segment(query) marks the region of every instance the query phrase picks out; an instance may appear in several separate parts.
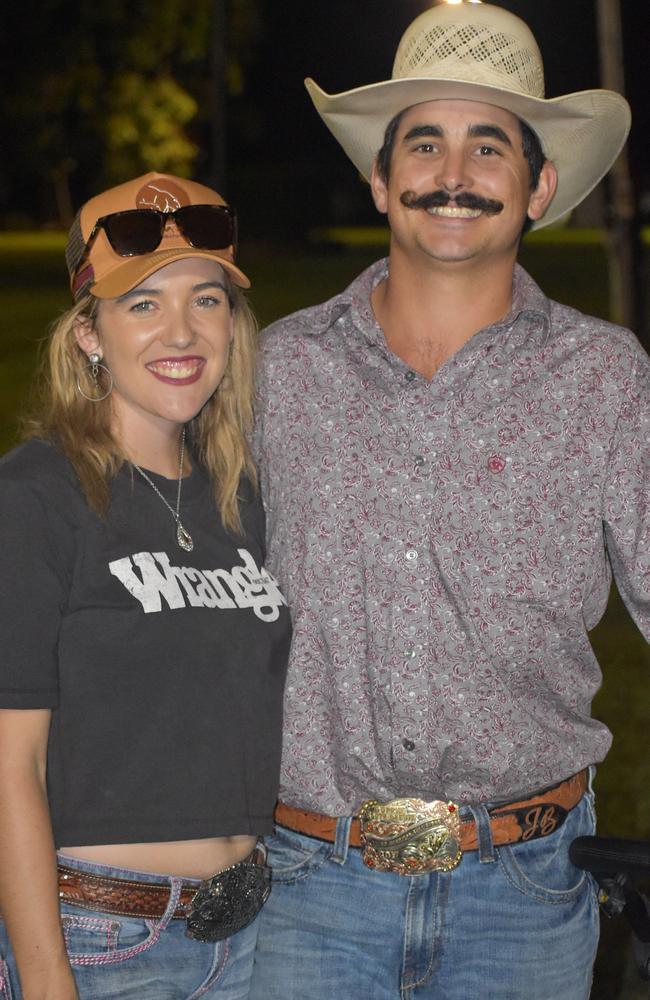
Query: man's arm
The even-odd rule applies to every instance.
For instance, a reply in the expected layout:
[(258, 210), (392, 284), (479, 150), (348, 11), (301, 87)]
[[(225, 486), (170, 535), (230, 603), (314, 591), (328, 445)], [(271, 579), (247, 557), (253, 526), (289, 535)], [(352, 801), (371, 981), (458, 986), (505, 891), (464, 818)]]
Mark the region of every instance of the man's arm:
[(639, 345), (634, 363), (622, 387), (622, 403), (610, 452), (607, 478), (604, 493), (604, 519), (607, 548), (618, 589), (627, 607), (642, 633), (650, 642), (650, 359)]

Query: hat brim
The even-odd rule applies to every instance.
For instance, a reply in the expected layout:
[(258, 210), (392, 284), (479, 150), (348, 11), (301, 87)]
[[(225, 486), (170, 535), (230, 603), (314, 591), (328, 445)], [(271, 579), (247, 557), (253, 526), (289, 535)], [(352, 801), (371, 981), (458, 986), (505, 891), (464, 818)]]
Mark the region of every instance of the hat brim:
[(161, 268), (175, 260), (198, 258), (213, 260), (225, 269), (234, 283), (243, 288), (250, 288), (250, 280), (232, 261), (221, 255), (227, 251), (201, 250), (186, 246), (156, 252), (142, 256), (130, 257), (121, 262), (110, 272), (89, 288), (90, 294), (101, 299), (118, 297), (133, 289), (142, 281)]
[(626, 100), (614, 91), (590, 90), (550, 99), (536, 98), (529, 95), (465, 81), (410, 77), (380, 82), (334, 95), (327, 94), (310, 77), (304, 82), (318, 113), (364, 178), (369, 178), (373, 162), (383, 143), (386, 126), (396, 114), (414, 105), (436, 100), (469, 100), (493, 105), (511, 112), (530, 126), (539, 137), (545, 156), (554, 163), (558, 174), (558, 184), (555, 196), (544, 217), (533, 224), (532, 228), (540, 228), (556, 221), (580, 203), (607, 173), (621, 151), (630, 128), (631, 114)]

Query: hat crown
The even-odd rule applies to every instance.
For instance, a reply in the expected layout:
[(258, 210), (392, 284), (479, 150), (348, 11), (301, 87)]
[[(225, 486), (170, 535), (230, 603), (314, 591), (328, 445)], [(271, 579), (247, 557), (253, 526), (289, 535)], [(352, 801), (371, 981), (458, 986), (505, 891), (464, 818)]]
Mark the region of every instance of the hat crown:
[(533, 35), (525, 23), (508, 11), (488, 4), (464, 3), (440, 5), (427, 10), (412, 22), (401, 39), (394, 62), (392, 79), (429, 78), (464, 81), (544, 99), (544, 75), (541, 54)]

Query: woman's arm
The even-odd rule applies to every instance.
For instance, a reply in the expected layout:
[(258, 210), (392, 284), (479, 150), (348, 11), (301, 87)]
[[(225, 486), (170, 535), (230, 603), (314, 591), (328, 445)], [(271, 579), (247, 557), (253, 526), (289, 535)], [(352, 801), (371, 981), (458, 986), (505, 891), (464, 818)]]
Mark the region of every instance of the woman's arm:
[(46, 755), (51, 712), (47, 710), (0, 709), (0, 907), (19, 970), (24, 1000), (77, 1000), (78, 996), (66, 953), (60, 921), (55, 851), (46, 791)]

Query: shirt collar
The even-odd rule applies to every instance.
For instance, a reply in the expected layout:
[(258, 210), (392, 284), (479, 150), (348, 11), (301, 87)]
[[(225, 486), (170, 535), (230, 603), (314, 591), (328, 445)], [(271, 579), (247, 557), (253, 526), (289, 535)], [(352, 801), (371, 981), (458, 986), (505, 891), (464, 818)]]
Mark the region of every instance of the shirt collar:
[[(510, 335), (517, 333), (525, 342), (532, 338), (542, 346), (546, 344), (551, 329), (551, 303), (533, 279), (518, 263), (514, 269), (512, 305), (508, 314), (490, 328), (493, 333), (510, 331)], [(318, 323), (314, 332), (323, 332), (331, 327), (343, 315), (349, 311), (354, 322), (373, 341), (384, 342), (383, 332), (378, 324), (371, 306), (370, 299), (374, 287), (388, 276), (389, 258), (384, 258), (372, 264), (365, 270), (341, 293), (323, 305), (322, 323)]]
[(512, 327), (520, 321), (523, 325), (524, 340), (532, 339), (537, 340), (541, 347), (545, 345), (549, 337), (551, 326), (551, 302), (524, 268), (517, 264), (514, 271), (513, 281), (512, 305), (508, 316), (494, 326), (501, 327)]

